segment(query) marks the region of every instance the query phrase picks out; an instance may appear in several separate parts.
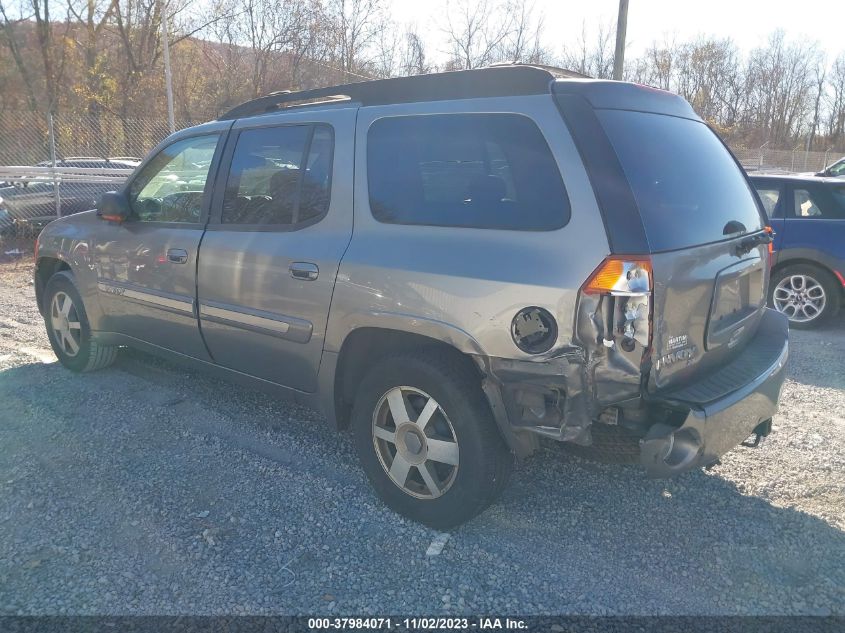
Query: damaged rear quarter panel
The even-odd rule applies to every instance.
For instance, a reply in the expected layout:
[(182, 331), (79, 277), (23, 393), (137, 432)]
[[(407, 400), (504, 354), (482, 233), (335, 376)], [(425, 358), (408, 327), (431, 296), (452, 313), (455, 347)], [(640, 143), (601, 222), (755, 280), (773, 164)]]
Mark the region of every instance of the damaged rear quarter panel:
[[(550, 95), (528, 96), (427, 103), (413, 103), (360, 108), (357, 124), (354, 205), (355, 234), (340, 266), (330, 314), (326, 344), (327, 351), (338, 352), (347, 334), (364, 323), (376, 328), (381, 318), (386, 324), (399, 314), (405, 322), (442, 323), (469, 336), (477, 353), (488, 357), (529, 360), (546, 360), (571, 344), (573, 317), (580, 285), (610, 250), (589, 180), (566, 127)], [(369, 204), (367, 165), (367, 132), (371, 124), (381, 117), (469, 113), (515, 113), (532, 118), (544, 135), (561, 174), (571, 205), (571, 220), (562, 228), (550, 231), (515, 231), (380, 223), (373, 217)], [(530, 305), (547, 309), (558, 322), (558, 338), (549, 353), (535, 357), (518, 349), (511, 338), (511, 323), (517, 312)], [(420, 325), (420, 332), (413, 332), (428, 335), (429, 326)]]

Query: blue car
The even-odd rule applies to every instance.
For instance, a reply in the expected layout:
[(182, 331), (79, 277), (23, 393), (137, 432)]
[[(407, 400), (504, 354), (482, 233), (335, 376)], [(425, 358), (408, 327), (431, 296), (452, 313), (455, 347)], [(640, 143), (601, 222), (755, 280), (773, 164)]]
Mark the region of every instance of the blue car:
[(770, 219), (770, 223), (775, 232), (773, 268), (769, 293), (770, 305), (787, 316), (791, 327), (804, 329), (818, 326), (836, 315), (842, 303), (845, 289), (845, 183), (842, 179), (787, 175), (755, 175), (750, 178)]

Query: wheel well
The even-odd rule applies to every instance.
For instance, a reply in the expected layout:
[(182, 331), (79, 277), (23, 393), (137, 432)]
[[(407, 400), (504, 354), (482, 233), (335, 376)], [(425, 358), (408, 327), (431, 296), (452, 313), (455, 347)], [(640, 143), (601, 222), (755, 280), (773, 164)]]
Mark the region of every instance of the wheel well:
[(37, 262), (35, 278), (35, 288), (37, 304), (43, 315), (43, 294), (47, 283), (54, 274), (60, 271), (66, 270), (70, 271), (70, 266), (66, 262), (56, 258), (46, 257), (40, 257)]
[(416, 350), (436, 348), (449, 355), (459, 358), (473, 369), (481, 380), (481, 374), (477, 366), (470, 357), (448, 344), (426, 336), (395, 330), (380, 328), (360, 328), (350, 333), (343, 342), (339, 355), (335, 379), (334, 393), (337, 427), (341, 429), (348, 427), (352, 407), (357, 389), (366, 372), (367, 368), (387, 356)]
[[(779, 271), (790, 266), (799, 265), (804, 265), (816, 268), (830, 275), (836, 282), (840, 281), (839, 276), (829, 267), (815, 260), (800, 258), (790, 259), (779, 263), (773, 267), (772, 272)], [(841, 290), (845, 293), (845, 288), (839, 282), (838, 284)]]

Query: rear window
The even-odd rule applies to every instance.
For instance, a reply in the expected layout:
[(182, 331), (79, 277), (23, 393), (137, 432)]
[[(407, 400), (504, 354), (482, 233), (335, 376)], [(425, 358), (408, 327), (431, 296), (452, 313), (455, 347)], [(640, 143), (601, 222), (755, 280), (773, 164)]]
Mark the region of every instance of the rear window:
[(369, 129), (367, 142), (367, 166), (371, 210), (377, 220), (387, 223), (536, 231), (553, 230), (566, 225), (570, 214), (569, 203), (559, 171), (548, 145), (535, 123), (524, 116), (511, 114), (456, 114), (391, 117), (376, 120)]
[(655, 252), (682, 248), (722, 240), (732, 236), (762, 229), (762, 219), (752, 192), (740, 169), (716, 135), (703, 123), (678, 117), (620, 110), (597, 110), (597, 114), (616, 152), (639, 207), (650, 249)]

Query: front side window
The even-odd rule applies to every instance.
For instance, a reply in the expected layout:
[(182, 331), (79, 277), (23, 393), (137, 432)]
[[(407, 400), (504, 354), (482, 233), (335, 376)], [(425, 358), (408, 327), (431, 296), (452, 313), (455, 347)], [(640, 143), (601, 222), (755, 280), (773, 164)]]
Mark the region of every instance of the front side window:
[(201, 220), (203, 198), (206, 182), (212, 161), (219, 139), (218, 134), (188, 138), (177, 141), (161, 151), (149, 162), (132, 182), (129, 189), (129, 200), (134, 216), (138, 221), (155, 222), (195, 223)]
[(547, 143), (535, 123), (526, 117), (513, 114), (450, 114), (441, 115), (389, 117), (376, 120), (369, 129), (367, 141), (367, 163), (370, 207), (375, 218), (384, 223), (533, 231), (553, 230), (566, 225), (570, 215), (569, 202), (559, 170)]
[(293, 125), (241, 131), (233, 156), (224, 198), (221, 220), (224, 224), (294, 226), (322, 217), (328, 210), (333, 141), (331, 129), (326, 126)]
[(782, 189), (777, 186), (757, 184), (755, 187), (768, 217), (773, 218), (783, 217)]
[(839, 161), (830, 167), (828, 171), (831, 176), (845, 176), (845, 159)]

